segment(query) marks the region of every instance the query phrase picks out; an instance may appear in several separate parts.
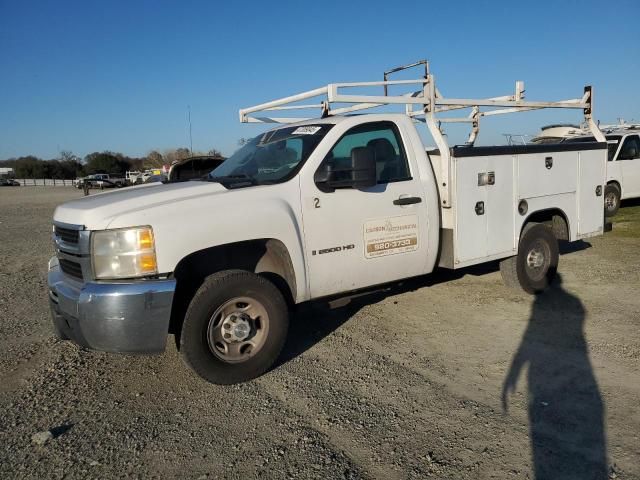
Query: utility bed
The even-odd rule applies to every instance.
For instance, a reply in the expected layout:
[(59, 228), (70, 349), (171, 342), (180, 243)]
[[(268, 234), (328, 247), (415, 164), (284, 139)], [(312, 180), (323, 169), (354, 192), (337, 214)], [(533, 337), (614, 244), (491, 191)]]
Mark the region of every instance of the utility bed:
[[(520, 232), (529, 212), (538, 212), (552, 207), (563, 211), (565, 223), (569, 225), (569, 219), (575, 219), (569, 232), (560, 232), (569, 242), (603, 233), (602, 197), (594, 194), (593, 186), (602, 184), (605, 173), (607, 143), (593, 142), (578, 144), (505, 146), (489, 147), (457, 147), (450, 149), (452, 196), (451, 208), (442, 208), (442, 237), (440, 267), (457, 268), (514, 255), (517, 251)], [(442, 157), (437, 149), (427, 152), (439, 183), (441, 183)]]

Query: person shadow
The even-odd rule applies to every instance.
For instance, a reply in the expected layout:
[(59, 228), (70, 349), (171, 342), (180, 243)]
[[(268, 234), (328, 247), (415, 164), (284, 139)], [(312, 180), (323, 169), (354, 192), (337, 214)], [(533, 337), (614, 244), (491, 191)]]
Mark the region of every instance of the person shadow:
[(604, 411), (604, 404), (594, 375), (584, 334), (586, 311), (579, 299), (562, 288), (562, 280), (559, 275), (547, 291), (535, 297), (527, 327), (518, 349), (513, 358), (502, 388), (502, 405), (504, 413), (508, 412), (508, 396), (513, 393), (522, 370), (528, 364), (528, 418), (533, 467), (536, 480), (551, 479), (608, 479), (608, 473)]

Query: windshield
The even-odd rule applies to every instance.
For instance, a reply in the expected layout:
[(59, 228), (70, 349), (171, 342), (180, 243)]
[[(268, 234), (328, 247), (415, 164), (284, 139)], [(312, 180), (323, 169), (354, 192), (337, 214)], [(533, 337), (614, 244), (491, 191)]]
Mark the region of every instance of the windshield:
[(224, 184), (243, 182), (250, 184), (266, 184), (283, 182), (294, 176), (328, 131), (332, 128), (333, 124), (324, 124), (282, 128), (267, 132), (254, 138), (249, 141), (219, 166), (209, 173), (208, 180), (213, 181), (218, 181)]
[[(608, 151), (608, 161), (612, 161), (618, 148), (621, 136), (617, 135), (606, 135)], [(583, 137), (575, 138), (567, 140), (568, 143), (589, 142), (596, 142), (595, 137)]]

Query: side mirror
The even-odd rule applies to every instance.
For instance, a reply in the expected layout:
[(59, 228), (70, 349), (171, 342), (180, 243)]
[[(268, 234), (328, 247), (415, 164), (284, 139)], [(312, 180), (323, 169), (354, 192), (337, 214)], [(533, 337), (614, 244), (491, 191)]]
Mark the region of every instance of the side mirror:
[(346, 167), (336, 167), (328, 163), (322, 166), (316, 173), (314, 177), (316, 183), (321, 190), (327, 192), (331, 192), (339, 188), (365, 188), (377, 185), (376, 170), (376, 163), (373, 149), (370, 147), (356, 147), (351, 150), (350, 164)]

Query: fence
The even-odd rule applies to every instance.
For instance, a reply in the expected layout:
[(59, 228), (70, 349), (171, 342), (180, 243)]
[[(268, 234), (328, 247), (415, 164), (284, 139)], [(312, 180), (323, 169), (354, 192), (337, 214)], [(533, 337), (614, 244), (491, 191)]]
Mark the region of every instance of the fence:
[(19, 182), (23, 186), (35, 186), (60, 187), (64, 187), (75, 186), (77, 180), (63, 179), (20, 179), (16, 178), (15, 180)]

